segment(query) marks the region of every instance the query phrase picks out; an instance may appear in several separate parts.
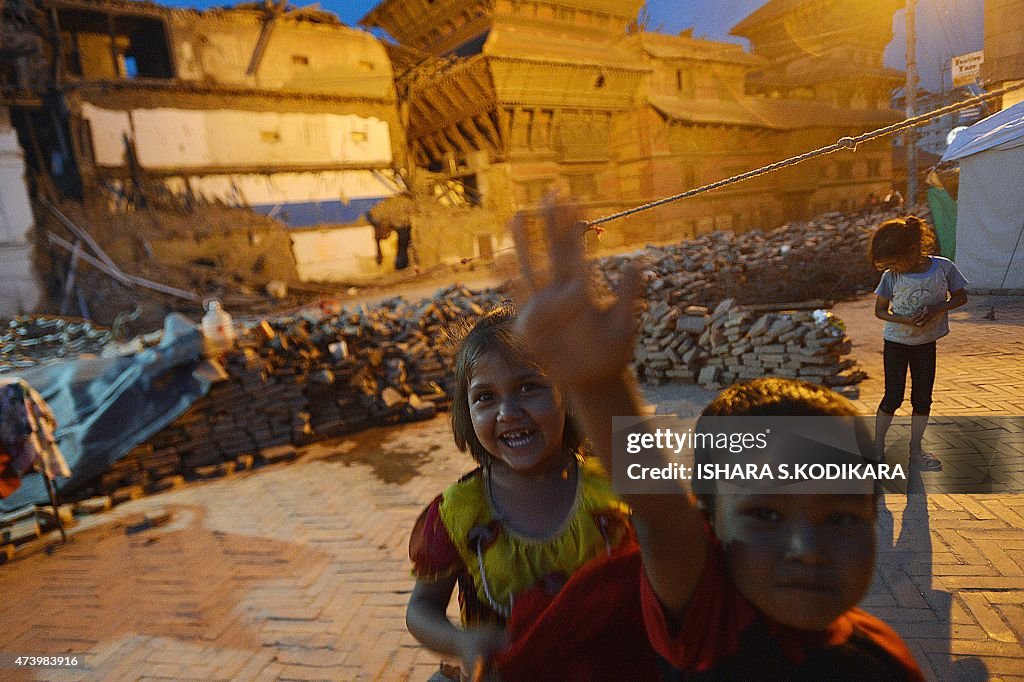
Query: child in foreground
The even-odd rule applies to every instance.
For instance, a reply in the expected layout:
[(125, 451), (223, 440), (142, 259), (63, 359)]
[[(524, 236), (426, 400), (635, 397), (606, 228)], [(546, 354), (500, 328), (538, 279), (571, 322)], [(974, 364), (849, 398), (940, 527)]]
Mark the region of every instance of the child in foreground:
[(966, 280), (953, 261), (930, 254), (935, 246), (932, 231), (920, 218), (909, 216), (883, 222), (873, 234), (869, 246), (869, 258), (876, 269), (884, 271), (876, 291), (875, 316), (887, 322), (883, 331), (885, 392), (876, 414), (876, 444), (879, 454), (884, 454), (885, 438), (896, 411), (903, 402), (908, 368), (912, 379), (911, 394), (912, 409), (910, 459), (924, 471), (940, 471), (942, 461), (923, 451), (922, 442), (930, 412), (936, 369), (936, 341), (949, 334), (948, 312), (967, 303)]
[[(646, 632), (661, 659), (665, 679), (878, 680), (922, 680), (921, 672), (898, 635), (879, 620), (855, 608), (869, 588), (875, 557), (875, 495), (771, 495), (744, 493), (705, 497), (703, 505), (688, 494), (627, 495), (643, 557), (641, 592)], [(550, 251), (548, 276), (532, 263), (522, 227), (513, 225), (529, 295), (518, 322), (524, 339), (532, 340), (534, 356), (560, 384), (566, 386), (582, 427), (605, 466), (612, 468), (612, 416), (641, 416), (641, 403), (627, 367), (632, 351), (640, 278), (637, 269), (626, 272), (613, 303), (601, 306), (593, 301), (581, 238), (584, 228), (574, 207), (549, 199), (544, 210)], [(851, 403), (825, 388), (802, 382), (772, 379), (729, 388), (705, 410), (707, 415), (855, 415)]]
[[(507, 680), (540, 676), (546, 679), (611, 679), (654, 674), (656, 659), (643, 633), (638, 597), (621, 609), (605, 608), (586, 577), (590, 564), (601, 565), (600, 576), (635, 573), (640, 562), (626, 506), (612, 493), (610, 483), (597, 463), (582, 457), (580, 436), (568, 414), (564, 394), (525, 352), (515, 330), (514, 309), (505, 305), (486, 314), (466, 335), (456, 355), (452, 426), (457, 447), (470, 453), (480, 466), (440, 494), (419, 517), (409, 543), (416, 583), (406, 611), (409, 631), (428, 648), (462, 661), (462, 676), (498, 675)], [(461, 628), (450, 622), (445, 613), (455, 584), (460, 588)], [(459, 671), (449, 670), (448, 675), (458, 680)]]

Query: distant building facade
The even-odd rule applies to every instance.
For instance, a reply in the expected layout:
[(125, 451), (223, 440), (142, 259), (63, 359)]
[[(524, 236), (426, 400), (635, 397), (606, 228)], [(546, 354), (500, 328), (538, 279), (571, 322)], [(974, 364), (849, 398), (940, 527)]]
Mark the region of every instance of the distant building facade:
[[(994, 89), (1024, 82), (1024, 8), (1019, 0), (984, 0), (984, 46), (985, 60), (982, 66), (982, 78), (988, 89)], [(1002, 109), (1024, 101), (1024, 90), (1018, 90), (1008, 94), (1002, 98)]]
[[(728, 43), (648, 32), (636, 25), (643, 0), (384, 0), (362, 22), (385, 30), (410, 52), (431, 56), (405, 82), (410, 153), (417, 165), (433, 169), (439, 181), (456, 179), (472, 189), (482, 204), (503, 212), (532, 207), (555, 185), (566, 186), (592, 218), (703, 185), (900, 119), (888, 104), (890, 90), (903, 75), (882, 65), (882, 52), (892, 36), (891, 18), (902, 2), (886, 0), (884, 10), (836, 0), (773, 0), (735, 27), (733, 33), (751, 40), (752, 53)], [(883, 139), (851, 152), (835, 154), (607, 225), (609, 240), (678, 238), (718, 229), (768, 228), (824, 211), (856, 208), (872, 194), (884, 193), (891, 181), (890, 139)]]

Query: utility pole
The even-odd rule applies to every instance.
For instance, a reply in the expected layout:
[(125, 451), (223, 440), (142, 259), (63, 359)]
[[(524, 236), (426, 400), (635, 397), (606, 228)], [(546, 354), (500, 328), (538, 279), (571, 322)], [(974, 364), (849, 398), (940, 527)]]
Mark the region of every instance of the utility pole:
[[(907, 0), (906, 13), (906, 84), (905, 91), (906, 117), (911, 118), (916, 115), (917, 83), (916, 48), (916, 29), (915, 12), (916, 0)], [(907, 205), (911, 206), (916, 203), (918, 190), (917, 175), (918, 162), (916, 145), (917, 137), (917, 131), (913, 128), (909, 128), (904, 135), (907, 157)]]

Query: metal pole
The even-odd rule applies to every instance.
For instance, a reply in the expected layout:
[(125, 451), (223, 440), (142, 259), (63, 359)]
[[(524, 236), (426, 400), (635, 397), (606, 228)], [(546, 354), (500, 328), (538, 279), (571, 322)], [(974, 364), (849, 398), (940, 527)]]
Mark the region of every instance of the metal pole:
[(54, 520), (59, 530), (63, 542), (67, 542), (67, 537), (63, 522), (60, 516), (60, 505), (57, 491), (53, 480), (51, 480), (44, 470), (41, 474), (44, 480), (49, 497), (53, 508)]
[[(917, 82), (916, 47), (916, 29), (915, 12), (916, 0), (907, 0), (906, 13), (906, 112), (907, 119), (916, 116)], [(917, 203), (918, 184), (917, 171), (918, 166), (917, 151), (917, 130), (911, 127), (905, 134), (905, 140), (907, 156), (907, 203), (910, 207)]]

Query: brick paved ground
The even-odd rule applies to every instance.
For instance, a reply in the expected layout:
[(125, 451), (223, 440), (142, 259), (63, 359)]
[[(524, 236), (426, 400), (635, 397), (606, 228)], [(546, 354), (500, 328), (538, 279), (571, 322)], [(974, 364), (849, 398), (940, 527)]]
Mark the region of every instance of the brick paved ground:
[[(891, 525), (884, 514), (879, 525), (881, 545), (892, 548), (881, 554), (874, 585), (864, 607), (890, 622), (904, 637), (929, 676), (943, 680), (1024, 680), (1024, 495), (923, 495), (888, 496), (886, 502), (893, 515)], [(939, 342), (938, 369), (932, 415), (1024, 415), (1024, 301), (1018, 298), (978, 297), (951, 314), (951, 334)], [(867, 413), (874, 413), (883, 393), (881, 344), (881, 322), (873, 317), (870, 298), (837, 307), (837, 314), (848, 323), (854, 343), (854, 354), (870, 374), (858, 403)], [(1024, 464), (1024, 449), (1018, 440), (1019, 462)], [(983, 319), (994, 305), (996, 320)], [(909, 414), (909, 398), (899, 414)]]
[[(87, 665), (75, 671), (0, 671), (0, 679), (91, 680), (425, 680), (436, 667), (436, 656), (418, 647), (404, 629), (404, 608), (410, 586), (404, 545), (413, 518), (432, 496), (469, 466), (465, 457), (453, 451), (443, 418), (312, 447), (299, 462), (204, 483), (136, 501), (79, 522), (68, 545), (21, 555), (0, 569), (4, 597), (0, 602), (0, 653), (78, 653)], [(890, 496), (879, 529), (883, 544), (875, 584), (864, 605), (890, 622), (903, 634), (931, 678), (1024, 680), (1024, 496)], [(934, 414), (1024, 414), (1024, 299), (998, 305), (996, 321), (983, 320), (987, 306), (975, 301), (953, 315), (953, 335), (941, 342)], [(838, 307), (855, 340), (855, 353), (872, 375), (862, 386), (862, 408), (872, 413), (881, 395), (880, 329), (867, 299)], [(709, 394), (691, 388), (663, 387), (649, 394), (665, 408), (699, 409)], [(124, 532), (134, 515), (157, 508), (172, 512), (172, 523), (130, 536)]]

